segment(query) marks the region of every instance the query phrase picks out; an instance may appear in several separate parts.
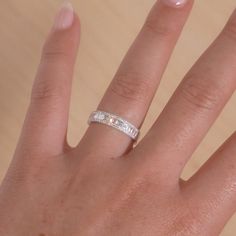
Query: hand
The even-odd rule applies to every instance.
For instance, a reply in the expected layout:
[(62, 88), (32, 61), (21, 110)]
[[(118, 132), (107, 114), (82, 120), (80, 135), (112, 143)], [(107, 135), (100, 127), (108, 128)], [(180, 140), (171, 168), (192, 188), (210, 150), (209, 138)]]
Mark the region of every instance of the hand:
[[(0, 189), (0, 235), (9, 236), (56, 236), (101, 235), (118, 236), (195, 235), (218, 235), (226, 223), (236, 210), (236, 136), (235, 132), (197, 173), (187, 181), (180, 180), (180, 175), (186, 163), (209, 129), (236, 88), (236, 13), (234, 13), (220, 35), (187, 74), (155, 123), (143, 139), (134, 147), (131, 139), (123, 133), (113, 128), (96, 123), (91, 124), (77, 147), (70, 147), (67, 143), (66, 138), (72, 76), (79, 42), (79, 21), (71, 6), (67, 3), (60, 11), (43, 49), (42, 58), (33, 88), (31, 101), (22, 132), (13, 160)], [(140, 128), (143, 122), (170, 56), (193, 4), (192, 0), (159, 0), (152, 9), (141, 31), (126, 56), (97, 109), (117, 114)]]

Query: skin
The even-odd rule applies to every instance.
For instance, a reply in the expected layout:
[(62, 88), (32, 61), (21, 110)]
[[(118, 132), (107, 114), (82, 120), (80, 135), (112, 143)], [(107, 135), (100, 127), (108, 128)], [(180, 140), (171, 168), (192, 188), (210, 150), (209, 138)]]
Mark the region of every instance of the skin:
[[(222, 32), (187, 74), (163, 111), (146, 135), (135, 147), (129, 137), (113, 128), (99, 124), (91, 124), (78, 146), (72, 148), (68, 145), (66, 137), (73, 70), (80, 38), (78, 18), (75, 13), (73, 24), (68, 29), (51, 31), (43, 49), (41, 61), (32, 92), (31, 100), (17, 148), (12, 162), (0, 189), (0, 235), (13, 236), (31, 236), (124, 235), (168, 235), (201, 235), (213, 236), (219, 234), (236, 209), (236, 132), (232, 135), (196, 174), (186, 182), (179, 178), (186, 163), (236, 89), (236, 12), (234, 12)], [(140, 33), (128, 52), (97, 109), (117, 114), (133, 123), (136, 127), (141, 127), (170, 56), (194, 2), (190, 0), (181, 7), (158, 1), (152, 9)]]

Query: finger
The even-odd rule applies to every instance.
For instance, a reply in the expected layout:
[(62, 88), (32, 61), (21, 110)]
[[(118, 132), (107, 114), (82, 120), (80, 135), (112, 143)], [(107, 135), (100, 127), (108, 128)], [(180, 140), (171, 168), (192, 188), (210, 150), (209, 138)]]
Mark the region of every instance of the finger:
[[(141, 31), (123, 61), (120, 67), (98, 107), (99, 110), (105, 111), (120, 116), (136, 126), (140, 127), (144, 119), (151, 102), (158, 86), (162, 75), (178, 38), (192, 6), (191, 0), (185, 5), (179, 8), (165, 4), (167, 1), (162, 0), (157, 2), (152, 9)], [(132, 142), (129, 137), (113, 128), (98, 124), (92, 124), (88, 129), (82, 141), (79, 146), (92, 145), (96, 150), (104, 155), (119, 156), (125, 153)]]
[(56, 155), (64, 150), (66, 142), (66, 138), (71, 87), (74, 63), (75, 63), (77, 50), (79, 42), (79, 21), (70, 3), (65, 3), (59, 12), (55, 20), (55, 23), (43, 48), (42, 57), (32, 92), (31, 100), (22, 134), (21, 141), (27, 144), (25, 147), (32, 149), (36, 153), (40, 153), (44, 152), (45, 154)]
[(236, 87), (236, 69), (235, 65), (236, 59), (236, 13), (235, 11), (228, 23), (220, 35), (193, 67), (184, 79), (172, 97), (164, 110), (144, 139), (139, 144), (136, 148), (137, 153), (146, 150), (146, 156), (150, 162), (155, 162), (160, 168), (166, 171), (166, 165), (169, 171), (167, 174), (173, 176), (177, 181), (186, 162), (199, 144), (223, 108), (226, 103), (234, 92)]
[(188, 204), (194, 206), (195, 211), (195, 215), (202, 219), (202, 221), (209, 226), (208, 228), (214, 230), (214, 232), (210, 232), (206, 235), (219, 235), (218, 233), (220, 232), (226, 223), (235, 212), (236, 208), (236, 167), (236, 133), (234, 133), (222, 146), (208, 161), (183, 187), (183, 192), (190, 203)]

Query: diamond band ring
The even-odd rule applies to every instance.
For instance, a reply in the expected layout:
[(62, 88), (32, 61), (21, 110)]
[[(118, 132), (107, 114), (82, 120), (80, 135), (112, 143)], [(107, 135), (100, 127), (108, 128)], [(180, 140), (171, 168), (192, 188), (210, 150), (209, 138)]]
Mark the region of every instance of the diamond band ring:
[(89, 118), (88, 122), (89, 126), (91, 123), (101, 123), (112, 127), (124, 133), (134, 140), (137, 141), (140, 131), (133, 125), (119, 116), (102, 111), (95, 111), (93, 112), (92, 112)]

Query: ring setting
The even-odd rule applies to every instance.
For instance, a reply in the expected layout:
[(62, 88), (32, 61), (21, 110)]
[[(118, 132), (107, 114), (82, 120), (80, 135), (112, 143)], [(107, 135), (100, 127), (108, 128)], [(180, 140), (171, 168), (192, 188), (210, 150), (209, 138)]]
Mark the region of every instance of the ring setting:
[(107, 125), (112, 127), (124, 133), (129, 136), (129, 137), (135, 141), (137, 141), (140, 131), (136, 127), (126, 120), (118, 116), (107, 112), (101, 111), (97, 110), (99, 111), (96, 111), (92, 112), (88, 120), (88, 124), (90, 125), (92, 123), (99, 123)]

